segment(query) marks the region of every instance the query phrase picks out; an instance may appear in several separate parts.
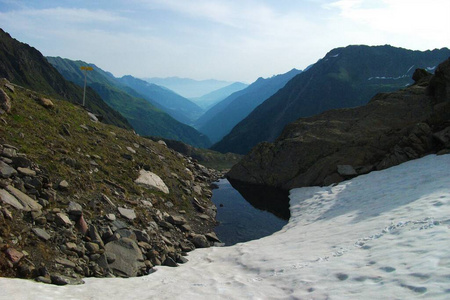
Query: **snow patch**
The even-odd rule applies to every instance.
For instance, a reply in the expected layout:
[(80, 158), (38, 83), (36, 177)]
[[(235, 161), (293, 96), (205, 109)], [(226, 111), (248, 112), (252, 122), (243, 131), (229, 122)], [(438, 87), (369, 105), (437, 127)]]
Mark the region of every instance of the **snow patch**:
[(450, 253), (448, 249), (450, 242), (450, 155), (431, 155), (383, 171), (373, 172), (333, 186), (300, 188), (290, 191), (291, 219), (282, 230), (268, 237), (228, 247), (195, 250), (189, 254), (189, 262), (177, 268), (157, 267), (157, 272), (143, 277), (123, 279), (119, 278), (87, 278), (82, 286), (55, 286), (18, 279), (0, 278), (0, 299), (128, 299), (346, 299), (378, 299), (382, 298), (411, 299), (417, 298), (448, 299), (450, 282)]

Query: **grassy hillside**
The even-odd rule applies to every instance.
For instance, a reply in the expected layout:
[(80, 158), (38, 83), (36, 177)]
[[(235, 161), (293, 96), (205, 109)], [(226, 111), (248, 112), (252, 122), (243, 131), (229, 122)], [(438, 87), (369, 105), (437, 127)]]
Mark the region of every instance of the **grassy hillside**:
[[(83, 89), (76, 85), (64, 79), (59, 73), (43, 56), (38, 50), (14, 39), (7, 33), (0, 29), (0, 77), (5, 78), (14, 83), (36, 91), (40, 92), (69, 101), (73, 103), (82, 104), (83, 93)], [(110, 107), (92, 90), (87, 90), (86, 97), (91, 100), (86, 104), (87, 108), (96, 114), (102, 115), (104, 122), (124, 128), (131, 129), (130, 125), (122, 115)]]

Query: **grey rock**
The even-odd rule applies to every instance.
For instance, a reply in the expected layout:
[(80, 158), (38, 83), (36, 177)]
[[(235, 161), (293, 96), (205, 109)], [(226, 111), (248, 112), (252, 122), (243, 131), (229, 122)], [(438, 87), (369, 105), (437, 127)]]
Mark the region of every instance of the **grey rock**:
[(115, 221), (116, 220), (116, 216), (113, 214), (107, 214), (105, 217), (110, 221)]
[(39, 276), (35, 278), (35, 281), (43, 283), (50, 284), (52, 283), (52, 281), (50, 277), (43, 276)]
[(126, 218), (130, 220), (132, 220), (136, 218), (137, 217), (135, 211), (132, 209), (130, 209), (119, 207), (118, 210), (121, 215)]
[(194, 185), (192, 188), (195, 193), (201, 196), (202, 194), (202, 188), (198, 185)]
[(82, 210), (83, 210), (81, 205), (73, 201), (70, 201), (68, 206), (67, 209), (68, 213), (71, 215), (77, 216), (81, 216), (82, 214)]
[(133, 148), (128, 146), (129, 147), (126, 147), (127, 150), (134, 154), (136, 154), (136, 152)]
[(11, 100), (10, 98), (4, 90), (0, 88), (0, 109), (7, 113), (9, 113), (11, 110)]
[(55, 262), (64, 266), (65, 267), (71, 268), (75, 268), (76, 266), (77, 265), (73, 262), (67, 259), (63, 258), (57, 258), (56, 257)]
[(12, 162), (13, 166), (17, 168), (19, 167), (26, 168), (30, 168), (32, 164), (30, 160), (28, 158), (20, 156), (19, 156), (12, 158)]
[(174, 261), (171, 257), (167, 257), (163, 263), (163, 265), (171, 267), (176, 267), (178, 266), (177, 262)]
[(67, 215), (63, 213), (57, 213), (55, 219), (55, 220), (58, 225), (69, 227), (73, 225), (71, 221)]
[(102, 193), (102, 195), (101, 195), (103, 200), (109, 204), (111, 206), (115, 208), (116, 206), (108, 196)]
[(116, 220), (111, 223), (112, 229), (113, 231), (117, 231), (119, 229), (123, 229), (128, 228), (128, 225), (124, 222), (120, 220), (116, 219), (118, 220)]
[(209, 240), (210, 240), (214, 242), (219, 242), (219, 243), (221, 242), (219, 238), (217, 237), (216, 233), (212, 232), (205, 234), (205, 237)]
[(140, 230), (134, 230), (134, 233), (138, 242), (143, 242), (148, 243), (150, 242), (150, 238), (147, 232)]
[(51, 238), (50, 234), (47, 233), (44, 229), (38, 228), (32, 228), (32, 231), (40, 238), (46, 241), (50, 239)]
[(170, 215), (167, 219), (167, 221), (174, 225), (182, 225), (186, 224), (186, 220), (183, 217), (179, 216), (174, 216)]
[(13, 158), (17, 156), (17, 150), (13, 148), (4, 147), (1, 155), (8, 158)]
[(78, 278), (74, 278), (58, 274), (54, 274), (50, 276), (51, 280), (51, 283), (57, 285), (75, 285), (84, 284), (84, 282), (82, 279)]
[(5, 83), (5, 84), (4, 86), (13, 93), (15, 92), (15, 88), (14, 85), (13, 85), (9, 83)]
[(3, 189), (0, 189), (0, 199), (1, 201), (10, 205), (16, 208), (16, 209), (29, 211), (30, 210), (28, 206), (24, 206), (12, 195), (7, 191)]
[(448, 127), (443, 130), (440, 131), (433, 134), (433, 138), (434, 137), (444, 145), (444, 146), (449, 148), (450, 146), (450, 127)]
[(36, 210), (41, 210), (42, 206), (37, 202), (21, 191), (10, 185), (6, 187), (7, 190), (19, 200), (24, 207), (28, 207), (30, 211), (31, 210), (33, 211)]
[(98, 122), (98, 120), (97, 116), (90, 112), (88, 112), (88, 115), (91, 120), (91, 121), (96, 122)]
[(90, 238), (92, 242), (96, 243), (101, 247), (102, 247), (103, 249), (104, 245), (103, 241), (100, 235), (97, 230), (96, 226), (89, 224), (88, 228), (88, 232), (87, 233)]
[(183, 256), (178, 256), (177, 261), (177, 263), (179, 263), (183, 264), (188, 262), (188, 259)]
[(161, 178), (157, 175), (156, 174), (149, 171), (144, 170), (140, 170), (140, 174), (138, 178), (135, 181), (135, 183), (142, 185), (149, 188), (154, 188), (163, 192), (166, 194), (169, 194), (169, 190), (167, 186)]
[(106, 254), (109, 255), (113, 254), (117, 259), (109, 265), (110, 268), (116, 276), (125, 277), (133, 277), (139, 274), (141, 269), (145, 268), (144, 258), (136, 242), (130, 239), (126, 238), (122, 238), (120, 239), (109, 243), (105, 245)]
[(2, 161), (0, 161), (0, 177), (6, 179), (11, 177), (15, 175), (17, 175), (17, 171), (13, 168), (7, 164)]
[(115, 232), (117, 233), (121, 236), (119, 237), (128, 238), (136, 241), (137, 239), (135, 234), (134, 231), (131, 230), (127, 228), (121, 228), (123, 229), (119, 229)]
[(195, 246), (197, 248), (205, 248), (209, 247), (209, 243), (207, 239), (204, 235), (199, 234), (195, 234), (192, 238), (192, 242)]
[(32, 170), (28, 168), (26, 168), (18, 167), (17, 170), (21, 175), (33, 177), (36, 176), (36, 171)]
[(90, 242), (86, 242), (88, 243), (85, 243), (86, 250), (90, 253), (92, 254), (97, 253), (100, 251), (100, 248), (98, 244)]
[(350, 165), (338, 165), (337, 167), (337, 171), (339, 175), (346, 177), (352, 176), (356, 176), (357, 174), (357, 173), (354, 168)]
[(58, 187), (59, 189), (64, 191), (68, 189), (69, 185), (69, 184), (66, 180), (62, 180), (59, 184)]

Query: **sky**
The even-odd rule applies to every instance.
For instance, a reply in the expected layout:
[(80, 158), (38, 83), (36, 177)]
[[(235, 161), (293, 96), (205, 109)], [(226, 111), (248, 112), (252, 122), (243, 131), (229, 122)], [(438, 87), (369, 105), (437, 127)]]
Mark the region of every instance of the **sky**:
[(35, 47), (45, 56), (56, 56), (93, 63), (116, 76), (131, 75), (141, 78), (178, 76), (200, 80), (213, 79), (251, 83), (259, 77), (267, 77), (287, 72), (293, 68), (302, 69), (314, 63), (332, 49), (352, 44), (383, 45), (387, 44), (414, 50), (425, 50), (446, 47), (450, 47), (450, 1), (446, 0), (226, 0), (102, 0), (98, 1), (82, 0), (51, 0), (41, 1), (0, 0), (0, 27), (20, 41)]

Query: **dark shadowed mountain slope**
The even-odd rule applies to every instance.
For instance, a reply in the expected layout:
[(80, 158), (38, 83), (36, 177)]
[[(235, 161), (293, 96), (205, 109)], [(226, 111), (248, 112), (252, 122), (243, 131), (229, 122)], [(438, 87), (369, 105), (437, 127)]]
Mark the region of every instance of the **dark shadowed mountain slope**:
[(232, 128), (242, 120), (255, 108), (283, 87), (288, 81), (302, 71), (294, 69), (286, 73), (274, 76), (266, 79), (260, 78), (246, 88), (234, 93), (210, 109), (196, 122), (195, 127), (208, 136), (213, 143), (218, 141), (231, 131)]
[(412, 83), (411, 76), (416, 68), (432, 70), (441, 62), (450, 56), (450, 50), (446, 48), (430, 51), (413, 51), (386, 45), (373, 47), (365, 46), (350, 46), (333, 50), (306, 71), (296, 76), (274, 95), (259, 106), (246, 118), (237, 125), (233, 129), (224, 139), (212, 147), (213, 150), (224, 152), (246, 153), (259, 142), (275, 140), (286, 125), (300, 117), (312, 116), (330, 109), (359, 106), (367, 103), (376, 93), (393, 91)]
[(245, 89), (249, 85), (241, 82), (236, 82), (227, 86), (214, 91), (207, 94), (201, 97), (193, 98), (190, 100), (192, 101), (204, 109), (208, 110), (215, 105), (225, 99), (232, 94), (238, 91)]
[(232, 179), (251, 183), (291, 189), (297, 187), (320, 185), (328, 185), (375, 170), (381, 170), (432, 153), (445, 154), (450, 152), (450, 58), (436, 68), (435, 75), (428, 74), (424, 69), (418, 69), (414, 74), (415, 84), (399, 91), (378, 94), (366, 105), (360, 107), (331, 110), (318, 115), (299, 119), (285, 127), (280, 137), (274, 143), (262, 142), (252, 149), (243, 160), (232, 168), (228, 175)]
[[(143, 98), (139, 93), (127, 86), (121, 83), (109, 73), (104, 71), (92, 64), (89, 64), (95, 69), (87, 73), (87, 84), (99, 94), (106, 103), (124, 115), (139, 135), (163, 137), (178, 140), (195, 146), (204, 148), (209, 146), (210, 142), (208, 138), (193, 128), (176, 120), (163, 111), (157, 108), (148, 101)], [(88, 64), (82, 61), (74, 61), (57, 57), (49, 57), (48, 59), (61, 73), (65, 77), (80, 85), (84, 84), (84, 74), (80, 69), (81, 66)]]
[[(73, 103), (82, 104), (83, 93), (83, 89), (73, 83), (66, 80), (45, 58), (38, 50), (14, 39), (7, 33), (0, 29), (0, 77), (6, 78), (13, 83), (23, 86), (30, 89), (69, 101)], [(130, 125), (124, 117), (105, 103), (96, 92), (87, 88), (86, 96), (89, 100), (85, 105), (90, 111), (103, 117), (103, 122), (115, 125), (124, 128), (132, 129)]]

